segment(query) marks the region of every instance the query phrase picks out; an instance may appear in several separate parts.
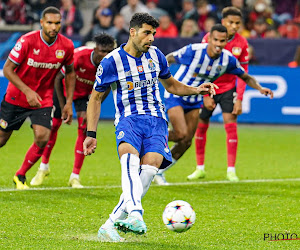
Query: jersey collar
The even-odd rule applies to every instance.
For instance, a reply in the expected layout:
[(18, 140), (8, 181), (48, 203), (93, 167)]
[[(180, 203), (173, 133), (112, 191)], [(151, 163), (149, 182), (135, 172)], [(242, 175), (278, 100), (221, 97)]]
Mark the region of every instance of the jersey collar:
[(90, 60), (93, 65), (97, 68), (98, 66), (94, 63), (93, 58), (94, 52), (93, 50), (90, 56)]
[(58, 35), (56, 37), (53, 43), (49, 44), (43, 39), (42, 34), (42, 30), (40, 30), (40, 37), (43, 42), (49, 47), (51, 46), (56, 42)]
[(227, 41), (227, 43), (232, 41), (235, 37), (235, 34), (231, 39)]

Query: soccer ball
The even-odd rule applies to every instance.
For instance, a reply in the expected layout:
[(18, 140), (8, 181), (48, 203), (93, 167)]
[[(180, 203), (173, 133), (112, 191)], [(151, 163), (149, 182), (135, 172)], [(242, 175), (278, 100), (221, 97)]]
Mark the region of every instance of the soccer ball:
[(175, 232), (180, 233), (184, 232), (191, 228), (194, 223), (195, 223), (196, 215), (194, 210), (190, 204), (184, 201), (180, 200), (176, 200), (171, 202), (165, 207), (162, 218), (164, 223), (168, 229)]

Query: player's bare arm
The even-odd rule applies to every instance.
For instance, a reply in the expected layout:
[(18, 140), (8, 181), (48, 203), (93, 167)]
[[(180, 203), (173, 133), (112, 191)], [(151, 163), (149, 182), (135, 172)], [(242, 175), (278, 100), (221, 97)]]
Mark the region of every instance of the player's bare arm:
[(55, 78), (54, 82), (55, 84), (55, 88), (57, 96), (61, 110), (63, 110), (64, 107), (66, 103), (66, 98), (65, 100), (63, 89), (63, 85), (62, 81), (64, 77), (64, 75), (60, 72), (59, 71)]
[(106, 99), (109, 94), (111, 90), (109, 87), (104, 93), (104, 95), (103, 95), (101, 103), (103, 103), (105, 99)]
[(181, 96), (192, 95), (197, 95), (199, 94), (204, 95), (206, 94), (215, 95), (215, 88), (218, 88), (215, 84), (211, 83), (204, 83), (197, 87), (192, 87), (184, 84), (178, 81), (172, 76), (170, 78), (166, 79), (160, 79), (160, 80), (167, 91), (170, 93)]
[(9, 59), (7, 59), (3, 68), (3, 72), (5, 77), (15, 86), (21, 91), (25, 94), (27, 101), (31, 107), (41, 107), (41, 103), (42, 99), (39, 95), (38, 93), (37, 93), (26, 85), (20, 78), (16, 73), (14, 70), (16, 69), (18, 65), (14, 63)]
[(167, 55), (166, 58), (169, 64), (176, 63), (176, 61), (173, 55), (173, 53), (171, 53)]
[(105, 92), (99, 92), (93, 89), (93, 90), (90, 97), (87, 109), (87, 136), (83, 144), (83, 150), (85, 155), (90, 155), (95, 152), (95, 151), (97, 144), (96, 134), (98, 122), (101, 110), (101, 103)]
[(271, 100), (273, 97), (273, 92), (269, 88), (265, 88), (260, 85), (255, 78), (246, 73), (242, 74), (244, 75), (238, 76), (247, 83), (247, 85), (251, 87), (260, 91), (260, 93), (267, 96), (270, 95)]
[(71, 124), (73, 116), (73, 111), (72, 107), (74, 88), (75, 90), (75, 85), (76, 77), (73, 65), (66, 65), (65, 68), (65, 76), (66, 96), (66, 103), (62, 111), (62, 118), (64, 121), (64, 123)]

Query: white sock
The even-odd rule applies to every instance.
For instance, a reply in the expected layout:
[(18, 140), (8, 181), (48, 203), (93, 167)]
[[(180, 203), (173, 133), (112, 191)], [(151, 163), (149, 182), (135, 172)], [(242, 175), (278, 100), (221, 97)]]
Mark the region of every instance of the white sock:
[(141, 198), (143, 191), (143, 186), (141, 180), (139, 176), (140, 161), (139, 157), (133, 154), (123, 154), (120, 160), (121, 161), (122, 179), (122, 185), (123, 195), (126, 206), (126, 210), (130, 215), (132, 211), (141, 211), (141, 215), (143, 212), (143, 210), (141, 202)]
[(161, 174), (160, 175), (164, 173), (165, 171), (169, 169), (174, 165), (176, 164), (177, 160), (172, 157), (172, 163), (167, 167), (163, 169), (159, 169), (157, 174)]
[(70, 178), (70, 180), (76, 178), (74, 179), (79, 179), (79, 174), (71, 173)]
[(41, 161), (39, 169), (40, 168), (42, 170), (48, 170), (49, 168), (49, 163), (42, 163)]
[(109, 218), (104, 225), (107, 226), (112, 226), (117, 219), (118, 219), (122, 220), (126, 218), (128, 214), (126, 210), (126, 206), (124, 201), (123, 194), (121, 194), (118, 204), (115, 207), (112, 212), (109, 216)]
[(197, 165), (197, 167), (196, 168), (200, 170), (204, 170), (205, 168), (205, 166), (203, 165)]
[[(148, 165), (142, 165), (140, 169), (140, 174), (139, 172), (140, 177), (143, 187), (143, 191), (142, 198), (144, 197), (148, 190), (153, 179), (156, 174), (158, 169), (156, 167)], [(115, 207), (109, 217), (109, 218), (104, 225), (105, 227), (110, 226), (112, 226), (117, 219), (118, 219), (122, 220), (126, 218), (128, 214), (126, 210), (126, 206), (124, 201), (123, 194), (121, 194), (119, 202)], [(134, 213), (130, 214), (133, 215), (137, 217), (139, 217), (140, 216)]]
[(158, 168), (155, 167), (150, 165), (141, 165), (140, 173), (140, 177), (143, 187), (142, 199), (144, 197), (148, 190), (154, 177), (158, 171)]
[(236, 173), (235, 172), (235, 167), (229, 166), (228, 165), (227, 172), (227, 173), (232, 172)]

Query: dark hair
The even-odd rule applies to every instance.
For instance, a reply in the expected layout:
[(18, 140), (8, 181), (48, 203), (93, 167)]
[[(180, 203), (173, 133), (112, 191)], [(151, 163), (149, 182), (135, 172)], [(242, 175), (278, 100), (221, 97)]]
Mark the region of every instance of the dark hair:
[(238, 16), (242, 18), (242, 12), (240, 11), (241, 10), (233, 6), (229, 6), (231, 7), (227, 7), (222, 10), (222, 18), (225, 18), (230, 15), (234, 16)]
[(228, 33), (227, 30), (227, 28), (221, 24), (215, 24), (211, 29), (210, 34), (214, 33), (212, 32), (215, 31)]
[(41, 17), (44, 18), (46, 14), (57, 14), (61, 15), (60, 10), (55, 7), (52, 6), (45, 8), (42, 13)]
[(130, 25), (129, 29), (135, 27), (141, 28), (144, 23), (150, 25), (155, 28), (159, 27), (159, 22), (152, 16), (147, 13), (137, 13), (133, 15), (130, 21)]
[(96, 45), (108, 46), (116, 44), (115, 43), (115, 39), (111, 36), (105, 33), (102, 33), (95, 35), (93, 39), (94, 42), (95, 40)]

